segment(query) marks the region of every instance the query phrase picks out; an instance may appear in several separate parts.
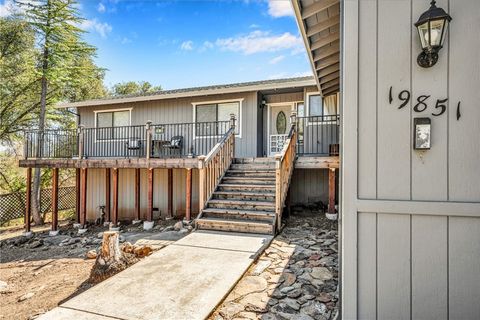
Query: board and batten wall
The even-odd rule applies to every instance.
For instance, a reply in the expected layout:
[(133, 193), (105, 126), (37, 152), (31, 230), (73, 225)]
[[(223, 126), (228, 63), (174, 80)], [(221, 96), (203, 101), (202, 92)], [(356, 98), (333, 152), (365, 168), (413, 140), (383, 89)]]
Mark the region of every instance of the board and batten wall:
[(236, 156), (241, 157), (253, 157), (257, 156), (257, 107), (257, 92), (244, 92), (246, 93), (214, 95), (185, 98), (159, 100), (142, 102), (129, 103), (125, 103), (102, 106), (82, 107), (78, 109), (80, 115), (81, 123), (87, 127), (95, 127), (94, 111), (114, 109), (132, 108), (131, 115), (131, 125), (142, 125), (150, 120), (155, 124), (185, 123), (189, 123), (193, 122), (193, 107), (192, 103), (207, 103), (210, 101), (218, 101), (243, 99), (242, 104), (242, 111), (240, 116), (241, 130), (241, 137), (237, 137), (236, 142)]
[[(439, 60), (435, 66), (424, 70), (416, 64), (416, 58), (421, 49), (414, 23), (429, 6), (428, 0), (350, 0), (342, 2), (342, 149), (341, 204), (342, 266), (342, 319), (480, 319), (480, 37), (474, 31), (480, 29), (480, 0), (438, 0), (437, 5), (444, 8), (452, 17), (444, 47), (439, 54)], [(413, 146), (413, 120), (416, 116), (432, 118), (431, 149), (427, 151), (414, 151)], [(446, 113), (440, 116), (432, 116), (436, 99), (448, 98)], [(413, 108), (419, 95), (432, 95), (427, 101), (428, 107), (424, 112), (415, 112)], [(412, 98), (406, 107), (399, 109), (398, 93), (402, 90), (410, 90)], [(394, 87), (393, 103), (389, 104), (388, 94), (390, 86)], [(461, 100), (461, 118), (457, 120), (457, 104)]]

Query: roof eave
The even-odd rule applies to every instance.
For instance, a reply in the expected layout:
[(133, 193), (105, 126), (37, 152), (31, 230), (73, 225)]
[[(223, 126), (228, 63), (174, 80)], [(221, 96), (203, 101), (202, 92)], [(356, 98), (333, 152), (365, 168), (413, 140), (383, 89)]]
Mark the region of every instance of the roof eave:
[(304, 44), (310, 64), (311, 67), (313, 72), (316, 85), (320, 93), (320, 95), (323, 95), (322, 92), (319, 78), (316, 70), (312, 52), (310, 49), (309, 44), (309, 40), (306, 33), (306, 30), (303, 18), (302, 19), (301, 11), (298, 0), (291, 0), (291, 1), (294, 11), (297, 24), (303, 39)]
[(54, 107), (59, 108), (73, 108), (94, 106), (118, 104), (141, 102), (159, 100), (183, 98), (223, 94), (247, 92), (266, 90), (271, 90), (280, 89), (318, 85), (318, 77), (315, 76), (314, 79), (299, 80), (295, 80), (272, 84), (263, 84), (244, 86), (232, 87), (216, 89), (192, 91), (180, 92), (168, 94), (164, 94), (118, 98), (97, 100), (93, 100), (59, 104)]

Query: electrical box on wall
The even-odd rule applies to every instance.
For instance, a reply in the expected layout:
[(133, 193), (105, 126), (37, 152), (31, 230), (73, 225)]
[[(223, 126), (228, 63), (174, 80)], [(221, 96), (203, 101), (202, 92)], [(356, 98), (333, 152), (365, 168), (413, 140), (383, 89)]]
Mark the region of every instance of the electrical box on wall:
[(431, 118), (414, 118), (414, 150), (427, 150), (431, 148)]

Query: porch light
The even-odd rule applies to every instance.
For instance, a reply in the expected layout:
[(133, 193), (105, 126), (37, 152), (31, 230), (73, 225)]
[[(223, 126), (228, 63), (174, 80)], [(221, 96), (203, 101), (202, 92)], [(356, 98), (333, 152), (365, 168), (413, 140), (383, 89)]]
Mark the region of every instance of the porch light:
[(422, 48), (423, 51), (418, 55), (417, 60), (418, 65), (424, 68), (428, 68), (434, 65), (438, 60), (438, 53), (443, 46), (449, 22), (452, 20), (451, 16), (446, 13), (443, 9), (436, 6), (436, 1), (432, 0), (430, 4), (430, 8), (420, 16), (419, 20), (415, 23), (415, 27), (417, 28)]

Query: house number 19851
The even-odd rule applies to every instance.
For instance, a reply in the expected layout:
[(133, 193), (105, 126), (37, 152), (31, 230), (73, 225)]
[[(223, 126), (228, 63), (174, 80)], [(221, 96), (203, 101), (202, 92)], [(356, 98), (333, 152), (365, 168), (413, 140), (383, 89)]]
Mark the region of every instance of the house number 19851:
[[(418, 112), (422, 112), (426, 110), (428, 106), (427, 103), (431, 95), (419, 95), (414, 101), (413, 107), (413, 111)], [(434, 116), (439, 116), (446, 112), (447, 107), (446, 102), (448, 101), (448, 97), (444, 99), (437, 99), (434, 105), (434, 112), (430, 113)], [(407, 90), (403, 90), (398, 93), (397, 97), (400, 102), (398, 109), (401, 109), (407, 105), (410, 101), (412, 97), (410, 91)], [(389, 103), (392, 104), (394, 100), (393, 86), (391, 86), (389, 90)], [(457, 121), (460, 117), (460, 102), (458, 102), (457, 107)]]

